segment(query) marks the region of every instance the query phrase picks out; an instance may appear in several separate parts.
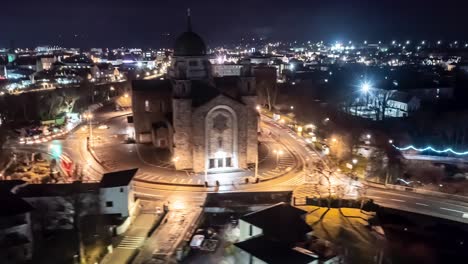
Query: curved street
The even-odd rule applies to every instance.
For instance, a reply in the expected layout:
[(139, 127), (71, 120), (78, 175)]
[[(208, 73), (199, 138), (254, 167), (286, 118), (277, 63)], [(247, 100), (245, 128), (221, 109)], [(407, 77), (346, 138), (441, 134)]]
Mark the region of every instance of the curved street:
[[(215, 192), (240, 192), (293, 190), (305, 183), (312, 184), (323, 187), (324, 183), (320, 176), (312, 171), (313, 164), (321, 159), (320, 155), (308, 147), (306, 142), (287, 127), (281, 125), (266, 117), (262, 117), (262, 131), (272, 135), (266, 144), (266, 153), (264, 159), (260, 158), (266, 171), (279, 170), (283, 172), (258, 183), (245, 183), (245, 177), (253, 179), (253, 171), (211, 175), (196, 175), (183, 171), (174, 171), (169, 163), (152, 164), (157, 158), (150, 155), (147, 147), (134, 144), (124, 144), (122, 139), (128, 135), (129, 128), (125, 118), (130, 112), (115, 111), (106, 106), (96, 113), (92, 123), (93, 131), (93, 143), (95, 151), (93, 156), (86, 148), (86, 139), (89, 134), (87, 126), (79, 127), (63, 138), (59, 138), (51, 142), (25, 146), (10, 142), (8, 147), (18, 150), (33, 150), (38, 152), (49, 153), (51, 148), (59, 148), (61, 155), (67, 156), (83, 171), (84, 179), (90, 181), (98, 181), (103, 173), (113, 170), (139, 167), (139, 172), (135, 182), (136, 195), (144, 200), (172, 201), (180, 204), (203, 203), (206, 193)], [(366, 186), (366, 196), (382, 206), (439, 217), (461, 222), (468, 223), (468, 203), (435, 196), (419, 194), (413, 192), (393, 190), (371, 186)], [(344, 176), (337, 176), (329, 181), (333, 186), (342, 185), (346, 186), (346, 197), (356, 197), (358, 188), (363, 188), (361, 183), (350, 179)], [(279, 165), (271, 153), (272, 148), (281, 148), (286, 154), (280, 158)], [(99, 156), (98, 146), (104, 146), (100, 151), (111, 157), (103, 162), (95, 158)], [(158, 177), (168, 179), (167, 181), (158, 181)], [(204, 180), (208, 181), (208, 187), (204, 186)], [(104, 129), (98, 129), (102, 125), (108, 126)], [(216, 180), (220, 182), (219, 186), (214, 185)]]

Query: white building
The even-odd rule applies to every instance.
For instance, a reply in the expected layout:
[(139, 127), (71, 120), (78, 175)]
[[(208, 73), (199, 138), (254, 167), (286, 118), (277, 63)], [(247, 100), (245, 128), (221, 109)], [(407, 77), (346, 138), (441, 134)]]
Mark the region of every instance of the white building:
[(119, 171), (104, 174), (100, 183), (86, 183), (76, 182), (68, 184), (27, 184), (14, 189), (14, 193), (21, 197), (35, 208), (39, 213), (33, 215), (34, 225), (35, 229), (72, 229), (74, 218), (88, 215), (97, 215), (101, 214), (113, 216), (125, 223), (126, 219), (135, 214), (138, 204), (135, 200), (132, 185), (132, 180), (138, 169), (131, 170)]
[(244, 65), (236, 64), (212, 64), (212, 68), (213, 74), (214, 77), (233, 76), (240, 76), (241, 74), (241, 70), (243, 66)]
[(420, 99), (414, 96), (410, 95), (406, 93), (397, 91), (398, 92), (393, 93), (387, 101), (387, 105), (385, 109), (385, 117), (407, 117), (411, 111), (412, 112), (418, 110), (420, 106)]
[(122, 217), (127, 217), (133, 215), (136, 205), (133, 187), (132, 180), (138, 169), (131, 169), (133, 170), (120, 171), (104, 174), (104, 175), (99, 185), (100, 191), (100, 203), (101, 213), (104, 214), (120, 215)]

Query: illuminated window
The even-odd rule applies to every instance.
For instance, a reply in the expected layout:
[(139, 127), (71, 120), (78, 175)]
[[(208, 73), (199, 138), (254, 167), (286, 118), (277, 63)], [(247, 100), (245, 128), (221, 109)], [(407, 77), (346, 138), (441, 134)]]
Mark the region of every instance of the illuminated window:
[(145, 110), (146, 112), (150, 112), (150, 105), (148, 100), (145, 100)]

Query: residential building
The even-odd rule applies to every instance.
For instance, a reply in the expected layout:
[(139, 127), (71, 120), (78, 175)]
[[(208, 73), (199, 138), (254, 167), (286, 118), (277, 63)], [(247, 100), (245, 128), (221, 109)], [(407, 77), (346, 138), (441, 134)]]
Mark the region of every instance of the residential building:
[(239, 226), (240, 230), (240, 242), (235, 243), (235, 246), (240, 249), (242, 254), (246, 261), (245, 263), (254, 264), (262, 264), (266, 263), (271, 264), (296, 263), (294, 264), (337, 263), (337, 258), (333, 255), (324, 255), (313, 250), (314, 243), (317, 239), (312, 236), (312, 229), (304, 220), (304, 216), (307, 212), (303, 210), (296, 208), (286, 203), (279, 203), (248, 214), (240, 218)]

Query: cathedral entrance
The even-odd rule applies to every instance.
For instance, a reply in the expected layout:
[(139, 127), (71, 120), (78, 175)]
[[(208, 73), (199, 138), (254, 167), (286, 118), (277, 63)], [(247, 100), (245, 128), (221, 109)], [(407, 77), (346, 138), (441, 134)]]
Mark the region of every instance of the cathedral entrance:
[(206, 133), (206, 166), (208, 171), (219, 171), (236, 168), (238, 167), (237, 154), (237, 117), (234, 111), (228, 106), (221, 105), (213, 108), (206, 116), (206, 127), (205, 125)]

